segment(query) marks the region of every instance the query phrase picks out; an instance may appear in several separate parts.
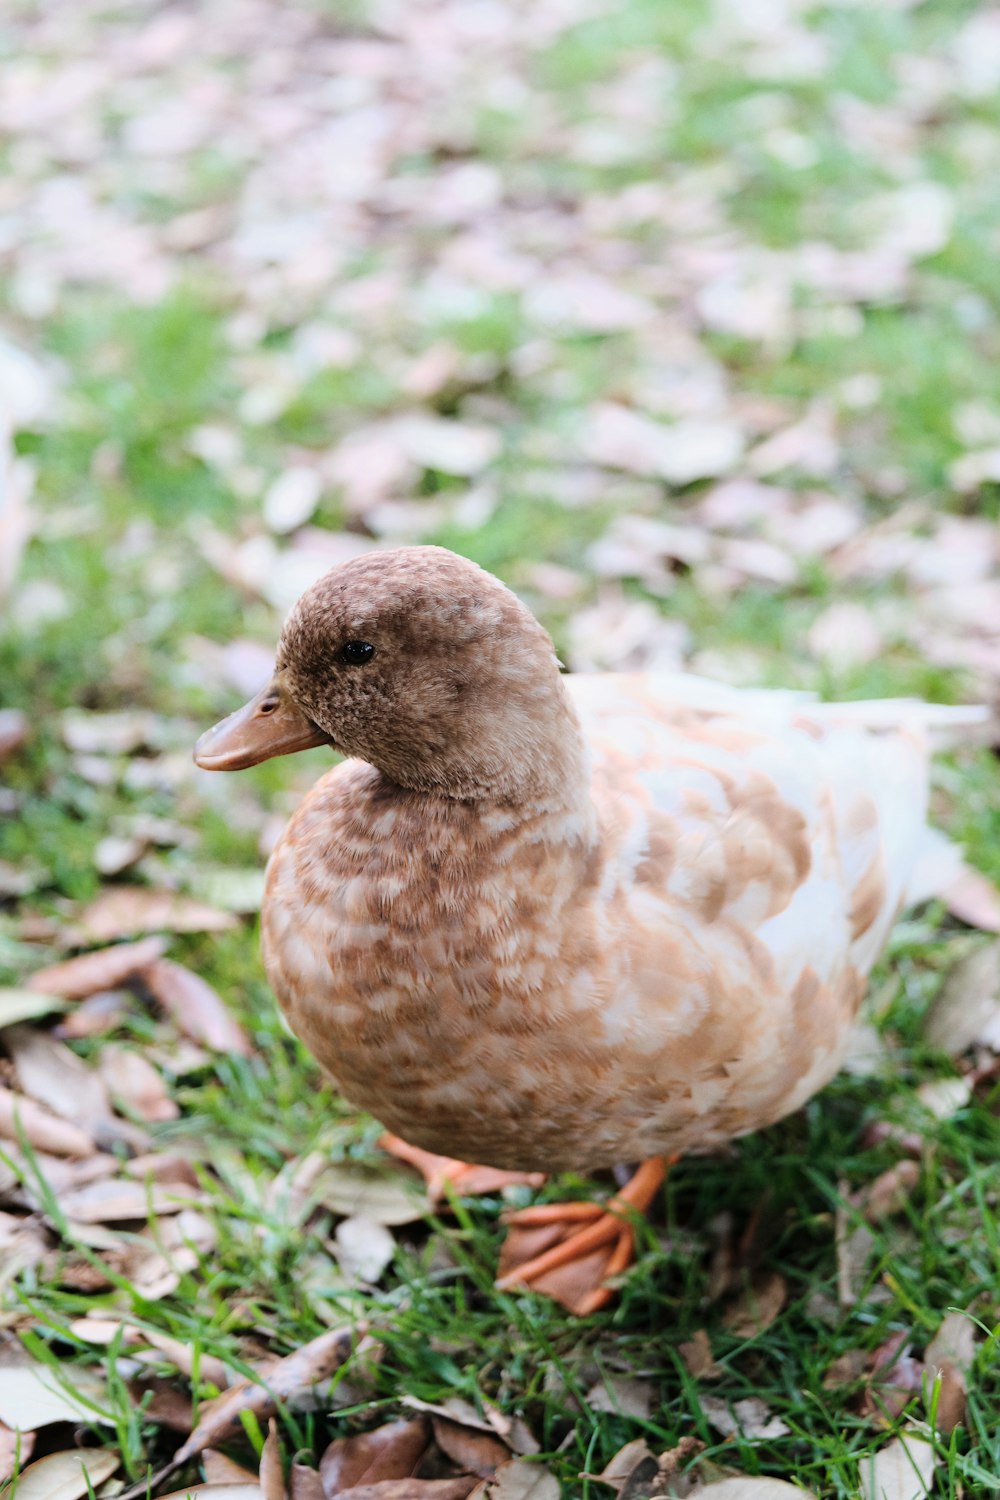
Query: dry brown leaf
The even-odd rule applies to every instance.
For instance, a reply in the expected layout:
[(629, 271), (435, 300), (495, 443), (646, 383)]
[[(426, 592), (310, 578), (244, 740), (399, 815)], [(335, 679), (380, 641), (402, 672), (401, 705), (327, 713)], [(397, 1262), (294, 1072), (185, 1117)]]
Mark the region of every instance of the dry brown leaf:
[(756, 1273), (747, 1285), (729, 1305), (723, 1315), (722, 1322), (736, 1338), (750, 1338), (762, 1332), (772, 1324), (783, 1309), (788, 1297), (788, 1288), (785, 1279), (779, 1272), (764, 1270)]
[(931, 1492), (936, 1461), (933, 1447), (920, 1433), (911, 1430), (905, 1435), (896, 1438), (872, 1457), (861, 1459), (859, 1477), (862, 1500), (920, 1500)]
[(638, 1469), (643, 1469), (645, 1478), (650, 1479), (655, 1477), (658, 1469), (657, 1461), (644, 1439), (636, 1439), (627, 1444), (614, 1455), (597, 1477), (614, 1489), (617, 1495)]
[(541, 1466), (518, 1459), (514, 1459), (501, 1466), (492, 1480), (485, 1480), (470, 1493), (469, 1500), (560, 1500), (560, 1485), (553, 1475)]
[(4, 1043), (14, 1060), (19, 1084), (23, 1092), (59, 1116), (69, 1120), (88, 1133), (97, 1136), (111, 1124), (112, 1106), (101, 1077), (60, 1041), (40, 1029), (16, 1026), (7, 1033)]
[(203, 1195), (183, 1183), (162, 1185), (151, 1181), (147, 1183), (125, 1178), (117, 1178), (110, 1180), (99, 1180), (60, 1194), (60, 1208), (67, 1218), (80, 1224), (99, 1224), (145, 1220), (149, 1218), (179, 1213)]
[(649, 1419), (652, 1404), (653, 1388), (650, 1381), (624, 1375), (609, 1373), (593, 1386), (585, 1397), (586, 1403), (592, 1410), (610, 1412), (644, 1421)]
[(974, 1361), (976, 1352), (977, 1326), (970, 1315), (957, 1311), (951, 1311), (946, 1315), (931, 1342), (927, 1346), (924, 1358), (929, 1367), (948, 1361), (964, 1373), (968, 1374)]
[(251, 1471), (219, 1451), (208, 1448), (202, 1454), (202, 1463), (205, 1480), (209, 1483), (216, 1485), (247, 1484), (258, 1485), (258, 1479)]
[(718, 1364), (714, 1359), (708, 1334), (705, 1329), (697, 1329), (690, 1340), (679, 1343), (678, 1353), (689, 1373), (694, 1379), (717, 1379), (724, 1373), (724, 1367)]
[(169, 1094), (162, 1078), (146, 1057), (134, 1049), (108, 1042), (102, 1047), (98, 1056), (98, 1064), (103, 1081), (119, 1103), (123, 1104), (128, 1111), (146, 1121), (152, 1122), (176, 1119), (180, 1113), (179, 1106)]
[(293, 1461), (290, 1470), (290, 1500), (325, 1500), (321, 1477), (317, 1469), (305, 1464)]
[(278, 1402), (286, 1401), (329, 1378), (350, 1356), (363, 1331), (360, 1324), (356, 1329), (342, 1328), (328, 1331), (267, 1368), (260, 1376), (267, 1384), (245, 1381), (226, 1392), (204, 1408), (198, 1425), (171, 1460), (171, 1472), (208, 1446), (214, 1447), (238, 1429), (242, 1411), (253, 1411), (259, 1419), (273, 1415)]
[(741, 1477), (723, 1479), (699, 1488), (696, 1492), (699, 1500), (705, 1495), (712, 1500), (816, 1500), (814, 1493), (785, 1481), (767, 1477)]
[(77, 914), (77, 929), (83, 942), (113, 942), (118, 939), (153, 932), (185, 933), (192, 932), (218, 932), (237, 925), (237, 919), (233, 914), (168, 890), (157, 890), (141, 886), (120, 886), (107, 889), (93, 902)]
[(25, 1500), (77, 1500), (95, 1490), (122, 1465), (121, 1455), (108, 1449), (75, 1449), (52, 1453), (29, 1465), (19, 1476), (16, 1489), (17, 1495)]
[(259, 1478), (264, 1500), (286, 1500), (286, 1490), (283, 1472), (281, 1444), (275, 1419), (271, 1417), (268, 1424), (268, 1434), (260, 1457)]
[[(196, 1496), (201, 1500), (262, 1500), (262, 1492), (258, 1483), (230, 1483), (211, 1483), (190, 1486), (159, 1497), (159, 1500), (184, 1500)], [(125, 1491), (124, 1497), (131, 1492)]]
[(976, 1042), (989, 1046), (995, 1051), (1000, 1051), (1000, 942), (976, 949), (958, 962), (950, 971), (926, 1018), (924, 1032), (929, 1043), (956, 1057)]
[(431, 1201), (426, 1191), (413, 1173), (371, 1168), (345, 1163), (335, 1163), (325, 1167), (316, 1178), (312, 1191), (315, 1199), (334, 1212), (351, 1217), (362, 1217), (386, 1226), (395, 1226), (414, 1222), (426, 1216), (431, 1210)]
[(846, 1350), (833, 1361), (825, 1372), (822, 1384), (824, 1389), (839, 1389), (847, 1385), (855, 1384), (868, 1372), (872, 1358), (871, 1351), (859, 1348)]
[(32, 1220), (0, 1212), (0, 1289), (23, 1269), (38, 1264), (44, 1260), (49, 1251), (49, 1237), (44, 1229)]
[(88, 1156), (97, 1149), (93, 1137), (75, 1125), (52, 1114), (48, 1110), (22, 1095), (0, 1085), (0, 1136), (16, 1142), (22, 1133), (32, 1147), (57, 1156), (76, 1157)]
[(0, 1422), (0, 1484), (4, 1483), (29, 1462), (35, 1443), (35, 1432), (15, 1431)]
[(343, 1490), (361, 1484), (384, 1479), (399, 1479), (413, 1475), (430, 1441), (430, 1429), (425, 1417), (392, 1422), (367, 1432), (335, 1440), (324, 1452), (320, 1465), (320, 1476), (327, 1500), (331, 1500)]
[(76, 1366), (67, 1367), (62, 1384), (59, 1374), (50, 1367), (34, 1362), (26, 1356), (22, 1362), (0, 1365), (0, 1422), (11, 1428), (29, 1431), (58, 1422), (78, 1424), (82, 1421), (114, 1424), (103, 1414), (107, 1404), (104, 1383), (93, 1371)]
[[(847, 1205), (843, 1201), (838, 1203), (835, 1218), (835, 1243), (837, 1263), (837, 1283), (838, 1299), (842, 1308), (853, 1306), (857, 1300), (867, 1275), (875, 1240), (872, 1230), (864, 1223), (852, 1224)], [(841, 1182), (838, 1187), (842, 1195), (847, 1196), (847, 1183)]]
[(908, 1159), (904, 1159), (882, 1173), (872, 1182), (862, 1195), (863, 1209), (866, 1219), (871, 1223), (877, 1223), (901, 1211), (909, 1201), (920, 1180), (921, 1170), (917, 1162)]
[[(55, 1027), (55, 1034), (65, 1040), (83, 1039), (103, 1035), (117, 1027), (134, 1003), (133, 997), (123, 989), (98, 991), (76, 1005)], [(66, 1002), (58, 1002), (61, 1009)]]
[(25, 989), (0, 987), (0, 1030), (65, 1009), (65, 1002), (56, 997)]
[(434, 1435), (439, 1447), (459, 1468), (480, 1478), (491, 1477), (498, 1467), (510, 1458), (510, 1450), (498, 1437), (472, 1429), (458, 1422), (435, 1416), (432, 1420)]
[(163, 938), (151, 937), (135, 943), (119, 944), (73, 958), (36, 971), (26, 982), (29, 989), (71, 1000), (84, 999), (99, 992), (112, 990), (160, 957), (167, 947)]
[(944, 891), (944, 902), (949, 912), (967, 925), (987, 932), (1000, 933), (1000, 891), (987, 877), (977, 870), (967, 867), (959, 877)]
[(390, 1479), (357, 1485), (337, 1492), (337, 1500), (466, 1500), (473, 1488), (479, 1485), (476, 1477), (471, 1475), (447, 1479), (426, 1479), (414, 1478)]
[(335, 1254), (340, 1267), (348, 1278), (371, 1284), (377, 1282), (395, 1255), (397, 1243), (387, 1228), (371, 1219), (353, 1216), (340, 1221), (335, 1230)]
[(791, 1430), (780, 1418), (775, 1417), (760, 1398), (752, 1397), (729, 1403), (724, 1398), (701, 1394), (699, 1400), (702, 1410), (710, 1424), (724, 1437), (730, 1437), (738, 1434), (749, 1440), (774, 1438), (785, 1435)]
[(199, 976), (181, 965), (166, 959), (159, 959), (143, 970), (142, 978), (157, 1001), (163, 1006), (180, 1030), (192, 1039), (213, 1050), (248, 1056), (253, 1052), (250, 1042), (240, 1026), (228, 1011), (218, 993)]

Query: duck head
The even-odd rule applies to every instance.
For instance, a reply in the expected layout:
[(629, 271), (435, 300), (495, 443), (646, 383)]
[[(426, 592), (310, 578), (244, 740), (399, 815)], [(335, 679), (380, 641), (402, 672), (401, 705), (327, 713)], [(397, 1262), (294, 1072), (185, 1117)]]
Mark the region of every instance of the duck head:
[(235, 770), (321, 743), (369, 762), (399, 786), (467, 799), (487, 797), (502, 801), (542, 795), (579, 767), (565, 763), (582, 751), (576, 718), (562, 684), (551, 640), (520, 600), (491, 574), (444, 548), (421, 546), (374, 552), (332, 569), (297, 600), (281, 633), (273, 679), (253, 700), (198, 739), (194, 760), (205, 770)]

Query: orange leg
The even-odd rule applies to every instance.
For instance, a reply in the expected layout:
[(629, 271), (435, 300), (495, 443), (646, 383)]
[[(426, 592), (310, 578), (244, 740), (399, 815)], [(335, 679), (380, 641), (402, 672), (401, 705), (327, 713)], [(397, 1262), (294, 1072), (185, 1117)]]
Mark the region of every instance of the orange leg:
[(634, 1231), (627, 1215), (647, 1211), (665, 1178), (668, 1164), (660, 1157), (643, 1162), (625, 1187), (604, 1205), (583, 1202), (540, 1205), (503, 1215), (510, 1231), (502, 1250), (497, 1285), (502, 1291), (525, 1286), (557, 1300), (577, 1315), (587, 1315), (604, 1306), (614, 1295), (606, 1280), (624, 1270), (634, 1256)]
[(431, 1199), (435, 1203), (444, 1196), (446, 1184), (450, 1184), (459, 1196), (495, 1193), (506, 1186), (520, 1185), (538, 1188), (545, 1182), (545, 1173), (514, 1172), (466, 1163), (461, 1160), (437, 1155), (414, 1146), (387, 1132), (380, 1137), (379, 1144), (383, 1150), (415, 1167), (425, 1179)]

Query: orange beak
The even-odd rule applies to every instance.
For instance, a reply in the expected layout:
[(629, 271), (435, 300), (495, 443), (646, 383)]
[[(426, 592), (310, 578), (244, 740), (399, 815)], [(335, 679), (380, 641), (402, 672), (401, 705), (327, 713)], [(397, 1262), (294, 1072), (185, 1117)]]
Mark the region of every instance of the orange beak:
[(194, 761), (205, 770), (232, 771), (247, 768), (271, 758), (333, 742), (330, 737), (306, 716), (285, 691), (277, 676), (254, 699), (201, 735), (194, 749)]

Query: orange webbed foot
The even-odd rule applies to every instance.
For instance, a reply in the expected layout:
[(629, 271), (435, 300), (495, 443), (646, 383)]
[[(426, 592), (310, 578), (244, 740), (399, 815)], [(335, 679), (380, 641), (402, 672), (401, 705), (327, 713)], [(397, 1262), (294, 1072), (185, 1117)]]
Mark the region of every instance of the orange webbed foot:
[(635, 1236), (629, 1213), (646, 1212), (666, 1176), (666, 1162), (660, 1157), (643, 1162), (626, 1186), (605, 1204), (582, 1202), (539, 1205), (503, 1215), (509, 1231), (502, 1250), (496, 1286), (502, 1291), (528, 1287), (561, 1303), (576, 1315), (585, 1316), (607, 1305), (615, 1292), (606, 1282), (626, 1269), (635, 1256)]
[(545, 1183), (545, 1174), (509, 1171), (467, 1163), (462, 1160), (438, 1155), (411, 1145), (393, 1134), (386, 1132), (379, 1139), (379, 1146), (393, 1156), (415, 1167), (424, 1178), (432, 1202), (437, 1203), (444, 1195), (449, 1184), (459, 1196), (471, 1196), (498, 1192), (506, 1186), (526, 1186), (536, 1189)]

